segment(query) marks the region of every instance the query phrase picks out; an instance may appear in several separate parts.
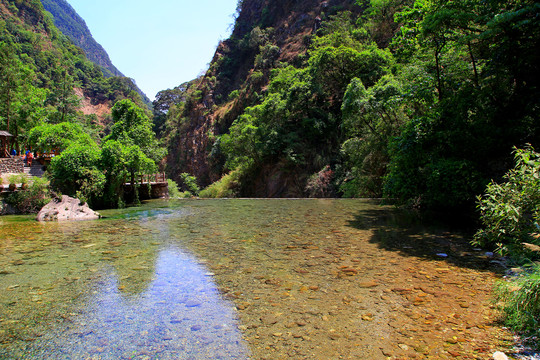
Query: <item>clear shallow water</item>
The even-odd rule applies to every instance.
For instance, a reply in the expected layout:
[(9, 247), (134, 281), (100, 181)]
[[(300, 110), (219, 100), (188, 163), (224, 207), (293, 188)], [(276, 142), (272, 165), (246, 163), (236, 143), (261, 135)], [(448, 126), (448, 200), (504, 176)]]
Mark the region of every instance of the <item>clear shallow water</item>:
[[(349, 200), (207, 200), (203, 201), (150, 202), (139, 208), (102, 212), (107, 217), (99, 221), (61, 224), (38, 224), (30, 217), (0, 217), (0, 358), (65, 359), (324, 359), (445, 358), (486, 358), (509, 337), (494, 321), (496, 315), (490, 307), (491, 286), (496, 276), (489, 268), (489, 260), (472, 251), (460, 235), (441, 230), (428, 229), (387, 207), (379, 206), (373, 201)], [(444, 252), (450, 256), (444, 259), (435, 255)]]
[(103, 359), (136, 358), (185, 359), (245, 359), (250, 355), (238, 329), (234, 304), (222, 297), (205, 265), (192, 254), (178, 246), (164, 223), (181, 220), (189, 215), (184, 209), (150, 209), (105, 212), (109, 218), (98, 222), (55, 224), (35, 224), (31, 218), (4, 218), (0, 230), (2, 234), (0, 277), (1, 303), (0, 358), (85, 359), (94, 356)]

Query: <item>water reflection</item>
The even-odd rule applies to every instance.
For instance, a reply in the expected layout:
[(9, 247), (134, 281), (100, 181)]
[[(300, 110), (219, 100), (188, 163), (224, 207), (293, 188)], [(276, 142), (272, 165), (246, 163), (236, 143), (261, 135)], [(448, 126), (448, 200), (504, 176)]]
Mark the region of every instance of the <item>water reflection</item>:
[[(495, 348), (504, 350), (500, 340), (508, 335), (492, 322), (497, 313), (488, 306), (495, 273), (483, 270), (484, 260), (476, 257), (465, 238), (453, 233), (436, 231), (410, 222), (393, 209), (365, 200), (237, 200), (150, 202), (139, 208), (104, 212), (106, 218), (95, 222), (68, 224), (38, 224), (31, 220), (3, 218), (0, 224), (0, 358), (67, 359), (337, 359), (488, 358)], [(445, 251), (450, 256), (442, 259), (435, 254)]]
[(79, 309), (80, 313), (73, 317), (73, 324), (59, 336), (48, 336), (37, 344), (33, 354), (49, 358), (85, 358), (97, 354), (103, 359), (130, 358), (140, 356), (163, 359), (247, 359), (248, 355), (238, 330), (232, 304), (223, 300), (204, 267), (200, 266), (193, 257), (177, 248), (169, 247), (159, 251), (156, 261), (156, 268), (154, 278), (146, 290), (140, 294), (124, 294), (117, 275), (112, 267), (107, 267), (95, 282), (93, 289), (86, 300), (87, 307)]
[(95, 222), (52, 224), (38, 224), (29, 218), (22, 222), (17, 218), (4, 220), (0, 228), (0, 358), (65, 359), (129, 359), (133, 358), (172, 359), (247, 359), (249, 355), (238, 327), (233, 303), (222, 298), (207, 268), (195, 257), (174, 243), (168, 223), (183, 220), (190, 211), (181, 207), (170, 209), (156, 207), (107, 212), (107, 219)]

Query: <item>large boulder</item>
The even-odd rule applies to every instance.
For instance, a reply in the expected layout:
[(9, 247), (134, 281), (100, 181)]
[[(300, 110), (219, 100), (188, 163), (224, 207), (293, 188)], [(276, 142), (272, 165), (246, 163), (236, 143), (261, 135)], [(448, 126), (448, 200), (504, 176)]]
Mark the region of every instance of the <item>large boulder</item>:
[(81, 204), (80, 200), (63, 195), (61, 199), (54, 199), (48, 204), (41, 209), (37, 216), (37, 221), (69, 221), (92, 220), (100, 219), (100, 214), (94, 211), (86, 204)]

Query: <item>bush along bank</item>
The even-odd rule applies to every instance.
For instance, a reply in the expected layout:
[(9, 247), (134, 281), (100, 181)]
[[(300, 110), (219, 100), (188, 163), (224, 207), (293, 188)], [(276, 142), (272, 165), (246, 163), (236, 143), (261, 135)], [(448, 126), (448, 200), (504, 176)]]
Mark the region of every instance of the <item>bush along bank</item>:
[(494, 247), (499, 254), (507, 257), (509, 263), (514, 267), (498, 286), (496, 292), (506, 325), (524, 336), (524, 342), (536, 350), (540, 349), (538, 341), (540, 334), (540, 153), (536, 152), (530, 145), (522, 149), (514, 149), (516, 165), (505, 176), (505, 181), (499, 184), (492, 182), (488, 185), (485, 194), (478, 198), (478, 207), (483, 227), (475, 235), (474, 244)]
[(34, 177), (31, 182), (24, 191), (13, 191), (8, 193), (0, 199), (0, 215), (23, 214), (31, 214), (36, 213), (51, 200), (51, 193), (49, 187), (49, 182), (47, 179)]

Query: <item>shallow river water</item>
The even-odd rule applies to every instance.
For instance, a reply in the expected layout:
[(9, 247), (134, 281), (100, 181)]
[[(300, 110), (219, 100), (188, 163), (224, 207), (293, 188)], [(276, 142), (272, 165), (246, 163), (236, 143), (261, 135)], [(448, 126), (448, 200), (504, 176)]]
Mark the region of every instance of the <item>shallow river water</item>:
[(508, 352), (513, 337), (497, 324), (497, 314), (491, 301), (491, 291), (500, 271), (483, 252), (468, 247), (468, 240), (455, 233), (423, 226), (407, 215), (371, 200), (247, 200), (216, 200), (151, 201), (138, 208), (102, 212), (105, 218), (98, 221), (54, 224), (41, 224), (25, 216), (0, 218), (0, 359), (437, 359), (489, 359), (496, 350)]

